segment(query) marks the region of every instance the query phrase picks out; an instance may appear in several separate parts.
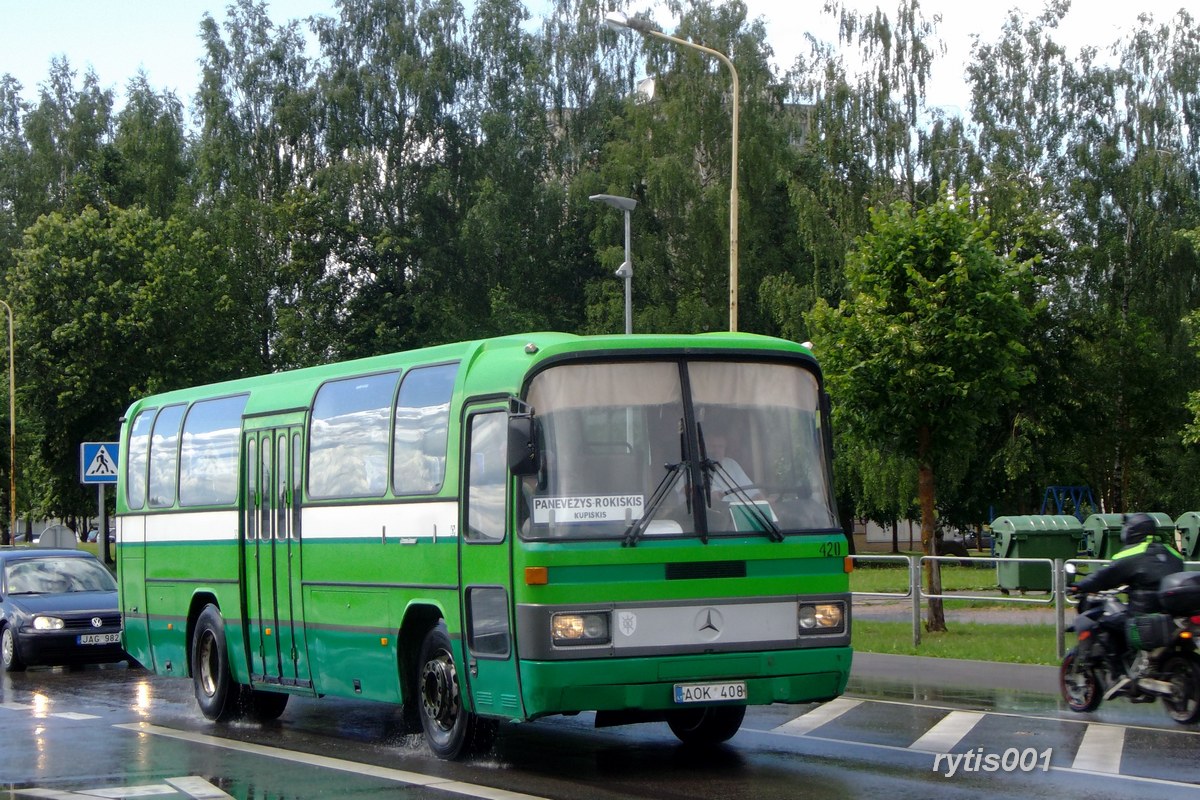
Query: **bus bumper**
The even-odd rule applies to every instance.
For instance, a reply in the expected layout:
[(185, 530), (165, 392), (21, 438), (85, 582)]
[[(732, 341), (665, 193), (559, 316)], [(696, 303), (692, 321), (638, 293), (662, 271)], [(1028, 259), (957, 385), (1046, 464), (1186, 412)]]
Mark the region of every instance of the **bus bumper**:
[(661, 710), (682, 707), (674, 702), (676, 683), (745, 681), (747, 705), (825, 701), (844, 693), (853, 656), (851, 647), (838, 647), (752, 653), (710, 654), (691, 656), (543, 662), (521, 661), (520, 667), (523, 698), (528, 719), (552, 714), (584, 711)]

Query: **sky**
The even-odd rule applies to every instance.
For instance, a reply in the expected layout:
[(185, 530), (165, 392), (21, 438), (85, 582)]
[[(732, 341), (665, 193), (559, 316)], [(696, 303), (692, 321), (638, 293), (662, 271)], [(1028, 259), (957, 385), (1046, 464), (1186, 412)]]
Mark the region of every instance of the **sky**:
[[(26, 99), (35, 99), (37, 85), (46, 78), (52, 57), (65, 55), (80, 75), (90, 65), (104, 87), (113, 88), (120, 96), (127, 81), (144, 68), (152, 88), (173, 90), (187, 104), (198, 86), (201, 51), (198, 22), (206, 11), (219, 20), (224, 18), (225, 0), (0, 0), (0, 75), (10, 73), (22, 83)], [(966, 114), (969, 95), (962, 78), (963, 67), (970, 54), (972, 33), (991, 41), (998, 33), (1009, 9), (1016, 7), (1033, 17), (1040, 11), (1044, 0), (924, 0), (922, 7), (926, 15), (942, 14), (941, 34), (948, 48), (930, 86), (928, 103)], [(1149, 12), (1161, 23), (1173, 16), (1186, 0), (1076, 0), (1055, 38), (1074, 52), (1082, 43), (1106, 47), (1135, 26), (1137, 13)], [(751, 17), (763, 17), (778, 68), (792, 65), (806, 31), (831, 41), (834, 30), (822, 12), (823, 0), (745, 0)], [(317, 14), (333, 15), (335, 0), (267, 0), (268, 12), (276, 23)], [(850, 8), (895, 10), (896, 0), (845, 0)], [(671, 33), (677, 23), (659, 12), (655, 18)], [(526, 0), (526, 5), (536, 17), (544, 0)], [(634, 10), (649, 6), (648, 1), (631, 5)]]

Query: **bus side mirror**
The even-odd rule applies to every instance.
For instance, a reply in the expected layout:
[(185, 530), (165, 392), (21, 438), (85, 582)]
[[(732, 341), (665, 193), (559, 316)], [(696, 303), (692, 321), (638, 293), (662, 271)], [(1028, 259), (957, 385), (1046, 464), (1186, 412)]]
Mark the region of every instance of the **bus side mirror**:
[(516, 476), (535, 475), (539, 468), (539, 459), (536, 441), (534, 420), (531, 414), (510, 415), (508, 425), (508, 465), (512, 474)]

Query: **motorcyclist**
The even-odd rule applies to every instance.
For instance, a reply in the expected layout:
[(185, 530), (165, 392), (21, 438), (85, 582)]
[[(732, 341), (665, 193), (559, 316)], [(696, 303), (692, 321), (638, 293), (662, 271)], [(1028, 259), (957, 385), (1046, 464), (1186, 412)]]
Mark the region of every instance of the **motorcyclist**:
[[(1161, 611), (1158, 598), (1159, 584), (1165, 576), (1184, 570), (1183, 557), (1172, 547), (1153, 538), (1157, 531), (1157, 526), (1150, 514), (1136, 513), (1125, 518), (1120, 535), (1122, 549), (1115, 554), (1110, 564), (1081, 580), (1069, 588), (1072, 594), (1097, 592), (1126, 586), (1129, 600), (1125, 612), (1118, 618), (1105, 621), (1105, 627), (1110, 633), (1114, 658), (1110, 665), (1115, 676), (1124, 672), (1122, 656), (1127, 648), (1125, 629), (1128, 618)], [(1121, 686), (1130, 680), (1127, 676), (1120, 682)]]

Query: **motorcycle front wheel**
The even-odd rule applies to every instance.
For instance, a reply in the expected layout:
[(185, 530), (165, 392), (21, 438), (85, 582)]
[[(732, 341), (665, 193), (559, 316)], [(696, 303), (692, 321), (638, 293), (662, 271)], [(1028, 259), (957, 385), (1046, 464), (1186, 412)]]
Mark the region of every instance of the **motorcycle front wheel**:
[(1102, 685), (1095, 669), (1092, 665), (1078, 659), (1076, 650), (1072, 649), (1064, 657), (1060, 670), (1060, 691), (1069, 708), (1074, 712), (1083, 713), (1095, 710), (1101, 703), (1103, 696)]
[(1175, 722), (1186, 725), (1192, 724), (1200, 720), (1200, 666), (1194, 656), (1176, 655), (1165, 663), (1162, 675), (1172, 686), (1171, 694), (1162, 698), (1169, 715)]

